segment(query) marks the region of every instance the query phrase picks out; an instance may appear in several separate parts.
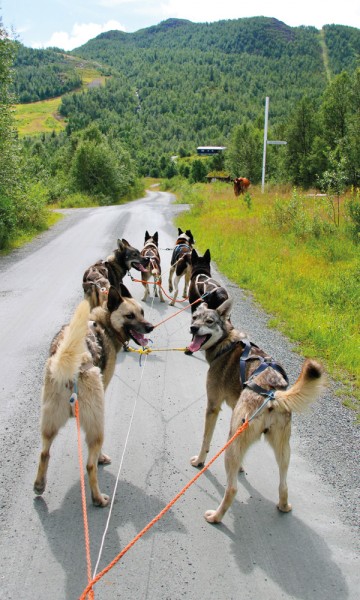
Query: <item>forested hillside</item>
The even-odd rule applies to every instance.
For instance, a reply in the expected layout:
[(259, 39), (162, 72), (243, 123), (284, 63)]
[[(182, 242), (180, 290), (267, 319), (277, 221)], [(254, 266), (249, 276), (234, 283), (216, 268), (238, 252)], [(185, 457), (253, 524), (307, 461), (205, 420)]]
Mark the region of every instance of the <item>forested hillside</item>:
[(82, 81), (81, 76), (77, 73), (74, 61), (70, 57), (66, 57), (60, 50), (51, 49), (43, 50), (35, 50), (16, 43), (16, 50), (14, 62), (14, 75), (12, 88), (16, 98), (19, 103), (33, 102), (55, 97), (60, 96), (81, 86)]
[[(136, 196), (141, 188), (141, 175), (170, 178), (179, 174), (191, 182), (204, 181), (209, 173), (221, 173), (231, 177), (245, 175), (255, 184), (261, 180), (262, 165), (265, 97), (270, 97), (269, 129), (268, 140), (286, 140), (287, 146), (268, 146), (266, 169), (266, 182), (285, 183), (306, 188), (314, 187), (337, 194), (347, 188), (360, 185), (360, 69), (358, 65), (360, 50), (360, 29), (329, 24), (320, 31), (313, 27), (291, 27), (273, 18), (256, 17), (251, 18), (198, 24), (183, 20), (172, 19), (134, 33), (109, 31), (68, 54), (59, 49), (32, 50), (10, 41), (3, 30), (2, 44), (13, 63), (6, 80), (7, 102), (35, 100), (61, 94), (60, 114), (51, 115), (67, 128), (63, 131), (19, 138), (17, 159), (24, 179), (37, 187), (33, 193), (45, 202), (61, 201), (65, 205), (93, 202), (107, 204)], [(96, 79), (102, 74), (102, 85), (92, 88), (79, 87), (79, 70), (89, 62), (96, 66)], [(218, 145), (227, 147), (225, 152), (211, 159), (197, 159), (196, 148), (200, 145)], [(6, 117), (11, 119), (10, 107)]]
[[(248, 123), (260, 130), (263, 126), (265, 97), (270, 96), (270, 130), (275, 139), (283, 139), (289, 119), (303, 98), (307, 99), (312, 111), (318, 110), (330, 78), (347, 69), (350, 76), (354, 73), (359, 53), (360, 31), (354, 28), (339, 26), (326, 26), (322, 32), (313, 27), (291, 27), (272, 18), (258, 17), (205, 24), (195, 24), (188, 21), (171, 19), (155, 26), (130, 34), (118, 31), (104, 33), (76, 50), (72, 54), (99, 61), (114, 75), (105, 90), (97, 90), (86, 96), (68, 95), (63, 101), (61, 112), (69, 121), (68, 130), (73, 131), (95, 120), (101, 122), (102, 130), (116, 132), (135, 154), (143, 174), (159, 174), (159, 160), (162, 155), (193, 153), (197, 145), (228, 145), (236, 127)], [(255, 179), (261, 177), (259, 167)]]

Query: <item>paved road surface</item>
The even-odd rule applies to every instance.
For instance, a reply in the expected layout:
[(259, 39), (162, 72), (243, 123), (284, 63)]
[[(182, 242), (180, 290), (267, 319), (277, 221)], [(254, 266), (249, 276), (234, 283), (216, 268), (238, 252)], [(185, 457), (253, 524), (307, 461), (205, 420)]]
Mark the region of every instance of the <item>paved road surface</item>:
[[(75, 421), (69, 422), (54, 442), (48, 477), (48, 486), (42, 498), (34, 497), (32, 490), (40, 448), (39, 419), (41, 378), (50, 340), (61, 324), (67, 321), (82, 296), (81, 282), (84, 269), (97, 259), (105, 257), (115, 246), (117, 237), (123, 237), (137, 247), (142, 247), (145, 230), (158, 231), (165, 282), (176, 232), (171, 222), (176, 210), (170, 195), (152, 192), (142, 199), (125, 206), (70, 211), (62, 222), (23, 249), (0, 259), (1, 400), (0, 404), (1, 474), (1, 561), (0, 600), (76, 600), (87, 584), (76, 439)], [(221, 525), (211, 526), (202, 518), (206, 509), (217, 507), (226, 481), (222, 457), (126, 555), (95, 587), (95, 599), (152, 600), (236, 600), (243, 599), (356, 600), (359, 587), (359, 570), (356, 561), (354, 529), (344, 523), (335, 489), (320, 476), (316, 465), (305, 456), (295, 427), (292, 443), (293, 451), (289, 477), (289, 495), (294, 511), (286, 516), (276, 510), (278, 478), (274, 457), (262, 441), (249, 452), (237, 499)], [(204, 417), (206, 364), (201, 353), (191, 358), (178, 351), (153, 352), (139, 364), (139, 354), (120, 353), (115, 374), (107, 392), (105, 451), (112, 455), (112, 465), (100, 469), (101, 490), (113, 496), (117, 478), (118, 486), (101, 554), (100, 549), (110, 510), (93, 508), (88, 495), (88, 511), (93, 569), (102, 570), (196, 473), (188, 461), (199, 450)], [(152, 332), (154, 348), (182, 348), (189, 340), (189, 311), (185, 311)], [(210, 457), (222, 446), (227, 437), (230, 413), (225, 407), (216, 429)], [(157, 300), (145, 306), (146, 316), (155, 324), (177, 310)], [(142, 287), (127, 277), (125, 282), (139, 300)], [(256, 327), (249, 310), (248, 330)], [(232, 292), (241, 303), (241, 292), (233, 286)]]

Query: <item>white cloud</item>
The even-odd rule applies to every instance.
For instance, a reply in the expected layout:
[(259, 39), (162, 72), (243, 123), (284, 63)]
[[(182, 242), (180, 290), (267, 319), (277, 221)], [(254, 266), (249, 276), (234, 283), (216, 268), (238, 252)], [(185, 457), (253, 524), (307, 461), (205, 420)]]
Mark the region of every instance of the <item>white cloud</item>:
[(84, 44), (91, 39), (92, 39), (101, 33), (113, 30), (118, 30), (125, 31), (125, 27), (119, 22), (114, 20), (110, 20), (102, 25), (94, 23), (75, 24), (72, 29), (70, 35), (68, 32), (62, 31), (54, 32), (46, 43), (42, 43), (34, 42), (31, 47), (38, 48), (54, 46), (67, 50), (71, 50)]

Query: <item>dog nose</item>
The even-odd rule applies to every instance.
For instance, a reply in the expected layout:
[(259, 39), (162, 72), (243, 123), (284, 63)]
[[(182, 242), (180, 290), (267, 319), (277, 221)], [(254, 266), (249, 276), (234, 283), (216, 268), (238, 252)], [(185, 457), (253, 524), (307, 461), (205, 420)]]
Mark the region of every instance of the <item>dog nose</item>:
[(152, 324), (148, 323), (145, 325), (145, 329), (146, 333), (149, 333), (153, 331), (154, 327)]
[(190, 330), (191, 334), (195, 335), (199, 330), (199, 327), (198, 327), (194, 325), (193, 324), (190, 328)]

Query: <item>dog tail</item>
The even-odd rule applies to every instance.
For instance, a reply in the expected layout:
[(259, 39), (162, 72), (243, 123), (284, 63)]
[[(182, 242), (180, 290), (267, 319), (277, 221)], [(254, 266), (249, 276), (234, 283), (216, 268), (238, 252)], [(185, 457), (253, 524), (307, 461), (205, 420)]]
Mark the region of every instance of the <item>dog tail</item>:
[(64, 335), (57, 349), (50, 362), (50, 372), (55, 381), (60, 384), (64, 384), (73, 379), (78, 372), (81, 364), (87, 351), (85, 340), (88, 328), (88, 323), (90, 312), (90, 306), (88, 300), (83, 300), (77, 307), (69, 325), (65, 329)]
[(308, 359), (304, 362), (300, 375), (293, 386), (286, 391), (278, 390), (275, 393), (274, 398), (279, 408), (290, 412), (294, 411), (300, 413), (305, 411), (311, 403), (317, 400), (325, 386), (325, 376), (323, 368), (319, 363), (314, 360)]

